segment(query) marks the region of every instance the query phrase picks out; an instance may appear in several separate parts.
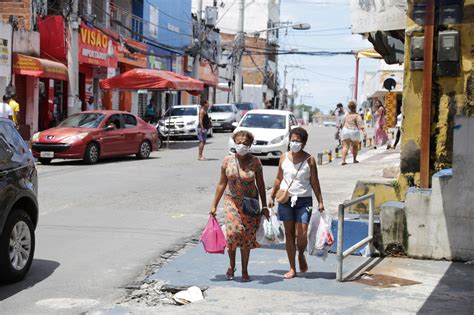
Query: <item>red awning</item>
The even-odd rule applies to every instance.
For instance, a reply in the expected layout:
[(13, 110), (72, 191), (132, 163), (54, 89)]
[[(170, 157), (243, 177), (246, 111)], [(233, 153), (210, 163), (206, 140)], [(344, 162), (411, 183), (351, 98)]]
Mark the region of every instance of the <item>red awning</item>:
[(33, 57), (16, 53), (13, 56), (13, 66), (15, 74), (32, 76), (44, 78), (54, 79), (68, 81), (68, 72), (67, 68), (64, 64), (50, 60)]
[(101, 81), (99, 86), (103, 89), (140, 90), (164, 90), (187, 91), (193, 94), (199, 94), (204, 88), (204, 83), (201, 81), (177, 74), (169, 71), (146, 69), (133, 69), (117, 76)]

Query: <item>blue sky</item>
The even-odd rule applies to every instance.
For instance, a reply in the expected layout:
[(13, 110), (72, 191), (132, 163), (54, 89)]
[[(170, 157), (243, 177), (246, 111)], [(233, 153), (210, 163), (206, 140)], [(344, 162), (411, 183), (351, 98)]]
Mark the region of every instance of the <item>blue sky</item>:
[[(281, 49), (297, 49), (301, 51), (327, 50), (334, 51), (347, 51), (373, 47), (370, 43), (359, 35), (352, 35), (350, 29), (351, 24), (350, 17), (350, 0), (281, 0), (280, 21), (303, 22), (311, 24), (311, 29), (307, 31), (288, 30), (285, 36), (285, 30), (280, 30), (280, 43)], [(309, 82), (296, 81), (297, 89), (300, 95), (312, 95), (303, 98), (304, 103), (317, 107), (325, 112), (333, 109), (338, 102), (346, 104), (350, 96), (350, 85), (355, 74), (355, 58), (350, 55), (342, 55), (331, 57), (292, 55), (280, 55), (279, 59), (280, 81), (283, 85), (283, 71), (285, 65), (296, 65), (304, 67), (305, 69), (288, 68), (286, 88), (290, 91), (293, 78), (298, 79), (309, 80)], [(377, 61), (366, 59), (360, 61), (359, 86), (365, 71), (374, 71), (377, 67)], [(296, 103), (300, 101), (299, 96)]]

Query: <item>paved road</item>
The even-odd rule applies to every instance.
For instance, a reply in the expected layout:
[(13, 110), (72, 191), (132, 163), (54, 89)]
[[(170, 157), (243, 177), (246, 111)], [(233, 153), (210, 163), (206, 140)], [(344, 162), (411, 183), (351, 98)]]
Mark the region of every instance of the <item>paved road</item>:
[[(230, 134), (216, 134), (204, 151), (208, 161), (197, 161), (196, 142), (184, 142), (172, 144), (169, 150), (154, 152), (151, 159), (143, 161), (137, 160), (133, 157), (105, 161), (93, 166), (87, 166), (75, 161), (58, 161), (49, 166), (38, 165), (41, 213), (37, 233), (37, 245), (35, 257), (31, 270), (26, 279), (20, 283), (7, 286), (0, 286), (0, 308), (2, 314), (59, 313), (78, 313), (89, 309), (99, 303), (110, 303), (125, 292), (122, 287), (140, 277), (146, 265), (154, 261), (165, 251), (174, 245), (179, 244), (203, 228), (207, 220), (207, 213), (219, 174), (220, 161), (227, 153), (227, 141)], [(334, 145), (332, 138), (333, 128), (313, 127), (310, 131), (309, 152), (315, 153)], [(276, 166), (266, 164), (264, 168), (266, 184), (270, 186), (276, 173)]]

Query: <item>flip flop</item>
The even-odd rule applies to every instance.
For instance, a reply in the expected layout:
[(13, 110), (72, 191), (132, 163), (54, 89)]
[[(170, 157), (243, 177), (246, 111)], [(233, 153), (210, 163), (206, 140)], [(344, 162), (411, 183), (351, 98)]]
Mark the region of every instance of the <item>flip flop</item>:
[(241, 282), (251, 282), (251, 279), (249, 275), (242, 275)]
[(291, 272), (286, 272), (288, 273), (284, 274), (283, 278), (286, 279), (292, 279), (296, 277), (297, 277), (297, 273), (295, 272), (293, 276), (289, 275), (287, 275)]
[(233, 269), (233, 270), (229, 267), (226, 273), (226, 276), (227, 280), (234, 280), (234, 274), (236, 270), (236, 268)]
[(343, 165), (343, 166), (348, 164), (346, 162), (342, 162), (341, 165)]

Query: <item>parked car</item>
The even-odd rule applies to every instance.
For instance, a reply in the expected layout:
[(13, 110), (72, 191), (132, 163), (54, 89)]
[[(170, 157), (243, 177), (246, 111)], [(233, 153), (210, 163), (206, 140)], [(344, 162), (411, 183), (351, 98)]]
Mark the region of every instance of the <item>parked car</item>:
[(233, 125), (234, 122), (239, 122), (242, 117), (241, 113), (234, 104), (215, 104), (210, 107), (208, 112), (212, 122), (213, 129), (228, 130), (233, 130), (236, 128)]
[(249, 102), (244, 102), (240, 103), (235, 103), (235, 105), (241, 113), (242, 118), (249, 110), (253, 110), (258, 108), (257, 107), (256, 104)]
[(38, 211), (37, 192), (38, 182), (34, 159), (27, 145), (22, 139), (11, 121), (0, 117), (0, 281), (6, 283), (19, 281), (25, 277), (32, 263), (35, 249), (35, 231), (38, 220)]
[[(262, 159), (269, 160), (274, 160), (279, 159), (281, 155), (288, 151), (289, 137), (289, 133), (291, 129), (298, 126), (298, 124), (294, 114), (288, 111), (264, 109), (252, 110), (247, 113), (236, 127), (234, 133), (242, 130), (246, 130), (250, 132), (254, 135), (254, 142), (250, 149), (250, 153)], [(230, 153), (235, 153), (235, 144), (231, 137), (228, 143)]]
[[(167, 138), (169, 133), (170, 138), (197, 138), (197, 132), (199, 121), (199, 114), (201, 107), (200, 105), (177, 105), (179, 106), (174, 106), (169, 110), (165, 112), (165, 114), (156, 127), (161, 135)], [(208, 137), (213, 137), (213, 128), (208, 129)]]
[(83, 159), (86, 164), (95, 164), (100, 158), (122, 156), (135, 154), (139, 159), (145, 159), (149, 157), (151, 152), (158, 149), (158, 136), (154, 127), (136, 116), (127, 112), (107, 110), (100, 110), (96, 111), (89, 111), (73, 114), (56, 127), (34, 134), (31, 140), (33, 155), (43, 164), (49, 164), (53, 158), (68, 159)]

